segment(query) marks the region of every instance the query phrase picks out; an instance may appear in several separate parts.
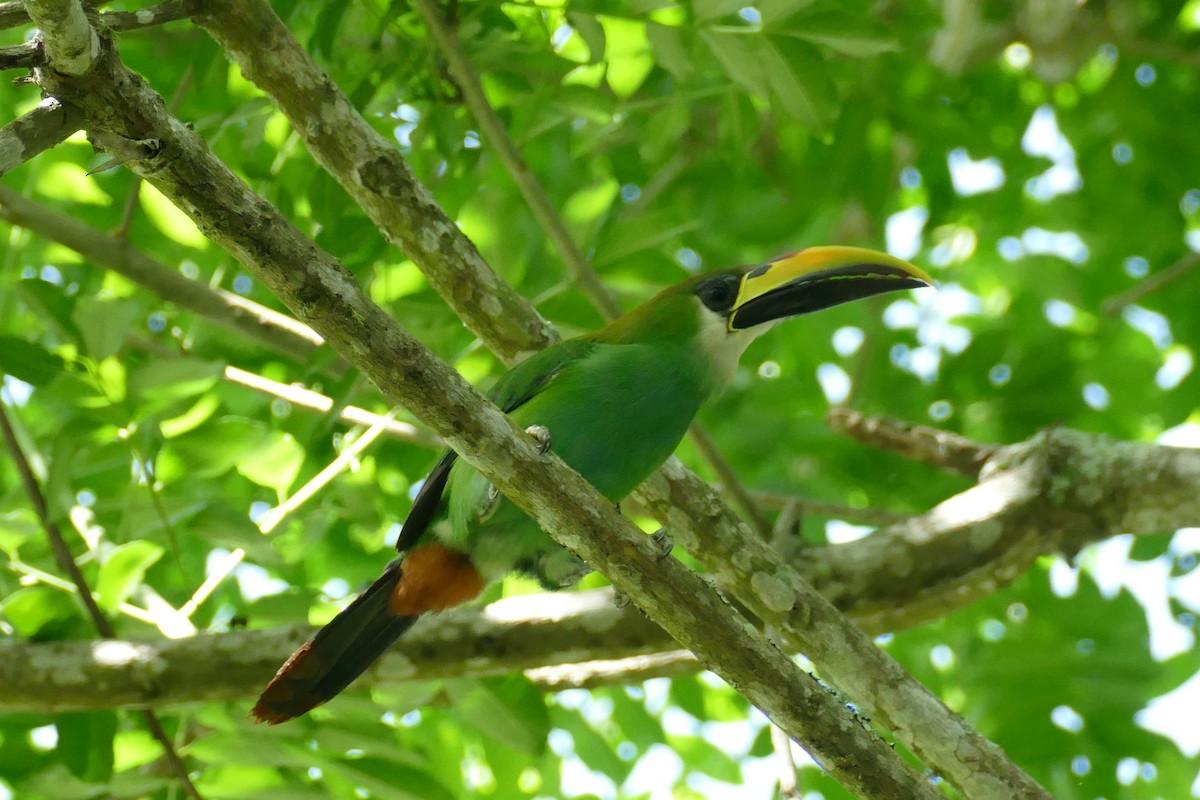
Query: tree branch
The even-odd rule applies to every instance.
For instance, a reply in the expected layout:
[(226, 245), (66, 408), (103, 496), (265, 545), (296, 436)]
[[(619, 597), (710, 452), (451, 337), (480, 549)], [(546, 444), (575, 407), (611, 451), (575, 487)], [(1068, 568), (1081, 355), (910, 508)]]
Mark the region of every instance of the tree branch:
[(42, 100), (34, 109), (0, 129), (0, 176), (28, 161), (42, 152), (59, 144), (81, 128), (81, 117), (76, 109), (51, 97)]
[[(733, 595), (764, 622), (777, 628), (786, 642), (804, 652), (828, 679), (853, 698), (864, 712), (893, 732), (896, 738), (970, 797), (999, 800), (1050, 799), (1045, 790), (1006, 758), (1002, 750), (972, 729), (846, 618), (794, 569), (779, 560), (768, 544), (738, 521), (707, 486), (673, 459), (634, 494), (673, 533), (679, 543), (708, 568), (721, 588)], [(705, 521), (702, 528), (692, 524), (694, 518)]]
[(832, 408), (827, 415), (827, 422), (831, 428), (872, 447), (896, 451), (907, 457), (941, 469), (974, 478), (978, 476), (983, 464), (997, 451), (995, 446), (982, 444), (946, 431), (892, 419), (870, 417), (845, 408)]
[(388, 239), (413, 260), (472, 332), (509, 364), (557, 340), (557, 335), (526, 299), (517, 294), (489, 267), (472, 244), (443, 211), (427, 188), (417, 180), (393, 143), (374, 130), (314, 62), (263, 0), (198, 0), (195, 19), (226, 50), (249, 80), (258, 85), (286, 115), (318, 163), (336, 179)]
[[(17, 643), (0, 645), (0, 679), (6, 690), (0, 697), (0, 709), (6, 713), (25, 711), (56, 712), (243, 699), (251, 696), (272, 676), (283, 658), (312, 635), (310, 626), (289, 627), (144, 641)], [(483, 608), (464, 608), (422, 619), (356, 686), (460, 677), (480, 677), (554, 665), (586, 670), (582, 662), (611, 661), (663, 653), (674, 646), (672, 638), (635, 608), (615, 609), (610, 589), (560, 594), (549, 604), (542, 595), (504, 599)]]
[(170, 22), (185, 19), (190, 16), (188, 4), (185, 0), (167, 0), (157, 5), (131, 12), (107, 12), (101, 15), (102, 22), (114, 31), (127, 31), (163, 25)]
[[(5, 407), (0, 403), (0, 435), (20, 477), (21, 482), (49, 542), (60, 570), (69, 577), (88, 616), (101, 637), (110, 640), (115, 636), (114, 629), (101, 610), (77, 564), (59, 528), (51, 517), (42, 491), (11, 425)], [(140, 711), (144, 723), (152, 735), (164, 747), (164, 755), (188, 796), (196, 800), (202, 800), (170, 738), (166, 734), (157, 715), (152, 709), (145, 708)]]
[(48, 62), (53, 65), (53, 69), (66, 76), (80, 76), (90, 70), (100, 53), (99, 38), (89, 21), (79, 0), (26, 0), (24, 4), (31, 20), (39, 29)]
[[(852, 543), (805, 549), (798, 568), (869, 635), (907, 628), (960, 608), (1012, 580), (1041, 556), (1122, 533), (1147, 534), (1200, 525), (1200, 450), (1112, 440), (1067, 429), (1054, 429), (1021, 443), (1001, 448), (987, 466), (982, 483), (910, 521)], [(592, 591), (509, 598), (483, 608), (461, 609), (422, 622), (359, 685), (500, 674), (518, 669), (531, 670), (546, 689), (637, 681), (654, 675), (695, 671), (701, 665), (672, 651), (673, 640), (634, 609), (613, 609), (609, 590)], [(312, 631), (290, 628), (229, 633), (163, 641), (119, 643), (129, 655), (111, 662), (92, 642), (0, 645), (0, 712), (78, 710), (250, 698), (277, 666)], [(50, 681), (39, 669), (67, 665)]]
[(431, 36), (444, 56), (449, 72), (461, 90), (463, 99), (482, 130), (486, 140), (504, 165), (538, 222), (551, 240), (579, 286), (606, 319), (613, 319), (620, 315), (621, 309), (582, 253), (536, 177), (531, 171), (508, 134), (506, 128), (487, 99), (480, 81), (463, 50), (456, 33), (447, 23), (431, 0), (416, 0), (416, 9), (424, 20)]
[[(805, 746), (844, 785), (863, 796), (895, 799), (939, 796), (937, 792), (882, 741), (848, 717), (839, 700), (798, 669), (796, 664), (753, 631), (706, 583), (676, 560), (660, 558), (644, 535), (553, 453), (541, 455), (532, 439), (370, 301), (344, 267), (314, 245), (214, 157), (192, 130), (167, 114), (162, 99), (117, 60), (114, 52), (107, 52), (85, 79), (73, 80), (46, 71), (42, 88), (80, 105), (102, 146), (132, 141), (138, 145), (129, 166), (189, 214), (213, 241), (226, 248), (294, 311), (379, 386), (389, 400), (409, 408), (557, 540), (596, 567), (671, 634)], [(273, 50), (261, 27), (254, 31), (257, 49)], [(385, 170), (386, 155), (378, 153), (372, 165)], [(274, 51), (272, 60), (287, 61)]]
[(1128, 306), (1137, 302), (1147, 295), (1156, 291), (1189, 273), (1200, 266), (1200, 253), (1188, 252), (1172, 265), (1161, 271), (1149, 276), (1123, 293), (1110, 298), (1103, 303), (1102, 309), (1105, 314), (1112, 316), (1119, 314)]
[(299, 361), (305, 361), (323, 340), (308, 327), (286, 316), (234, 294), (213, 289), (204, 283), (187, 278), (125, 241), (108, 236), (71, 217), (31, 201), (12, 189), (0, 185), (0, 218), (78, 252), (90, 263), (113, 271), (144, 287), (162, 298), (262, 344), (274, 351)]

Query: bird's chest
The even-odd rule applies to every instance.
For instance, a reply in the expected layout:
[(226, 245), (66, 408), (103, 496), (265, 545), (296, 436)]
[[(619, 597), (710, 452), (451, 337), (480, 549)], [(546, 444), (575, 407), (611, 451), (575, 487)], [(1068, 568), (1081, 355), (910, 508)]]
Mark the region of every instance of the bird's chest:
[[(549, 430), (552, 450), (614, 503), (624, 498), (674, 451), (702, 403), (705, 391), (695, 374), (679, 361), (634, 353), (620, 353), (587, 369), (566, 370), (555, 378), (553, 385), (509, 414), (519, 426), (541, 425)], [(491, 578), (518, 569), (530, 573), (549, 586), (576, 578), (579, 565), (514, 504), (496, 497), (485, 479), (464, 463), (461, 471), (451, 479), (451, 536), (468, 550), (479, 569)]]

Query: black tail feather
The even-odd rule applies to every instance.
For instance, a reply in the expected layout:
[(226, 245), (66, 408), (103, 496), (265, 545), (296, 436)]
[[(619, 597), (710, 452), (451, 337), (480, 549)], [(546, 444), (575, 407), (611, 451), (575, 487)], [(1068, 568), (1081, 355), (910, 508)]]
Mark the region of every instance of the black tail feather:
[(400, 579), (401, 572), (398, 560), (392, 562), (372, 585), (293, 654), (280, 669), (262, 694), (250, 714), (257, 720), (277, 724), (299, 716), (337, 695), (382, 655), (419, 618), (414, 616), (395, 616), (388, 610), (388, 601)]

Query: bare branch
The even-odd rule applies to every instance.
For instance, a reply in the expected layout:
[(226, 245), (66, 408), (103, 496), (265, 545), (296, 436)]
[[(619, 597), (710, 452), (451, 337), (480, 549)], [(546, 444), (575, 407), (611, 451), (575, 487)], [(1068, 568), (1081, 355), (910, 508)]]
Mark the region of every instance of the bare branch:
[(41, 44), (36, 40), (30, 40), (17, 45), (0, 47), (0, 70), (7, 70), (24, 68), (29, 69), (38, 64), (42, 56)]
[(448, 69), (461, 90), (464, 101), (484, 133), (485, 139), (500, 159), (539, 223), (555, 246), (580, 287), (607, 320), (620, 316), (620, 308), (582, 253), (536, 177), (531, 171), (505, 129), (504, 125), (488, 101), (479, 78), (463, 50), (456, 33), (443, 19), (432, 0), (417, 0), (416, 7), (426, 24), (431, 36), (445, 56)]
[(981, 444), (949, 432), (929, 427), (886, 418), (869, 417), (858, 412), (843, 408), (834, 408), (827, 414), (827, 422), (832, 429), (873, 447), (897, 451), (909, 458), (921, 461), (944, 470), (976, 478), (983, 465), (997, 450), (997, 446)]
[[(329, 397), (295, 384), (283, 384), (253, 373), (233, 367), (225, 367), (225, 378), (231, 382), (283, 399), (294, 405), (325, 413), (333, 409), (334, 401)], [(384, 431), (394, 438), (429, 447), (444, 447), (440, 438), (405, 422), (396, 421), (355, 406), (343, 406), (337, 414), (342, 421), (369, 426), (381, 425)]]
[[(830, 680), (927, 764), (936, 765), (939, 772), (969, 796), (992, 800), (1049, 799), (1044, 789), (1005, 757), (1003, 751), (971, 728), (856, 627), (852, 625), (795, 570), (779, 560), (769, 545), (737, 520), (702, 481), (684, 470), (675, 458), (634, 494), (692, 555), (704, 563), (723, 590), (734, 596), (765, 623), (776, 627), (788, 644), (802, 650)], [(806, 551), (802, 563), (809, 563), (812, 551)], [(703, 527), (693, 525), (691, 520), (703, 520)]]
[(30, 18), (39, 29), (49, 67), (66, 76), (81, 76), (90, 70), (100, 54), (99, 38), (89, 21), (79, 0), (27, 0), (24, 4)]
[(34, 109), (0, 129), (0, 176), (68, 138), (81, 127), (81, 117), (76, 109), (51, 97), (42, 100)]
[[(983, 482), (915, 519), (850, 544), (806, 548), (798, 559), (799, 569), (870, 635), (907, 628), (957, 609), (1010, 581), (1042, 555), (1125, 532), (1147, 534), (1200, 524), (1200, 450), (1111, 441), (1105, 437), (1058, 429), (1002, 450), (989, 465)], [(462, 609), (422, 621), (360, 685), (434, 678), (490, 675), (525, 669), (548, 690), (635, 681), (663, 674), (685, 674), (701, 668), (693, 657), (680, 655), (672, 639), (635, 609), (613, 609), (610, 590), (556, 594), (551, 604), (541, 595), (506, 599), (482, 609)], [(164, 641), (121, 643), (128, 657), (112, 659), (89, 642), (0, 645), (0, 711), (78, 710), (251, 697), (277, 665), (311, 631), (275, 628)], [(50, 681), (40, 664), (58, 676)]]
[[(0, 645), (0, 680), (6, 688), (0, 697), (0, 710), (53, 712), (246, 699), (274, 673), (281, 659), (312, 635), (309, 626), (299, 626), (145, 641), (22, 643)], [(541, 596), (512, 597), (482, 608), (464, 608), (422, 619), (360, 682), (358, 686), (454, 677), (479, 677), (529, 669), (658, 654), (674, 645), (670, 637), (635, 608), (615, 609), (610, 589), (560, 594), (550, 604)], [(571, 669), (588, 669), (581, 663)]]
[(510, 364), (556, 340), (558, 336), (525, 299), (516, 293), (489, 267), (472, 244), (443, 211), (427, 188), (417, 180), (393, 143), (374, 130), (314, 62), (263, 0), (200, 0), (196, 19), (233, 58), (246, 76), (268, 94), (290, 121), (316, 160), (341, 184), (392, 244), (405, 252), (425, 273), (434, 289), (450, 304), (464, 323), (504, 360)]

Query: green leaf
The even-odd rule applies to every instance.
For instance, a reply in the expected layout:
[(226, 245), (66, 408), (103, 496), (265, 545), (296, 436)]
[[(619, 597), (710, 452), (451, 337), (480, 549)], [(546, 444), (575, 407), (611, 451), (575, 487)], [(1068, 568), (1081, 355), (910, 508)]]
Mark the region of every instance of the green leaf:
[(743, 779), (741, 768), (737, 762), (724, 751), (702, 738), (693, 736), (668, 736), (668, 744), (690, 769), (704, 773), (714, 778), (730, 783), (740, 784)]
[(824, 61), (817, 50), (809, 44), (785, 37), (766, 37), (766, 44), (762, 51), (763, 62), (768, 84), (776, 100), (774, 104), (779, 111), (793, 117), (814, 132), (823, 132), (831, 125), (836, 108), (836, 91)]
[(274, 489), (279, 496), (284, 496), (296, 479), (304, 462), (305, 450), (291, 434), (277, 431), (271, 431), (263, 437), (258, 448), (240, 460), (237, 466), (238, 471), (247, 478), (263, 486)]
[(640, 251), (654, 248), (665, 243), (675, 241), (699, 226), (696, 220), (684, 217), (678, 212), (672, 210), (624, 216), (606, 230), (602, 242), (598, 247), (594, 262), (598, 266), (618, 261)]
[(284, 766), (307, 766), (307, 755), (305, 750), (280, 736), (266, 735), (256, 731), (234, 730), (211, 733), (198, 739), (189, 746), (189, 755), (209, 764), (226, 764), (279, 767)]
[(97, 599), (102, 609), (109, 613), (115, 612), (120, 604), (124, 602), (143, 581), (146, 571), (161, 558), (165, 551), (163, 547), (151, 541), (139, 540), (118, 546), (111, 551), (101, 566), (96, 586)]
[(427, 771), (386, 760), (367, 757), (332, 759), (313, 754), (312, 764), (321, 768), (329, 782), (345, 782), (348, 792), (336, 796), (349, 796), (349, 792), (358, 787), (368, 790), (372, 797), (387, 798), (394, 800), (453, 800), (453, 797), (443, 784)]
[(50, 322), (60, 336), (67, 341), (76, 341), (79, 336), (79, 331), (73, 319), (74, 299), (65, 295), (61, 287), (41, 279), (32, 278), (18, 281), (16, 285), (16, 292), (23, 302), (40, 315), (44, 321)]
[(746, 0), (692, 0), (693, 15), (697, 22), (706, 22), (730, 15), (747, 6)]
[(476, 730), (522, 752), (537, 755), (544, 751), (550, 727), (544, 696), (524, 675), (517, 674), (477, 681), (460, 680), (447, 682), (446, 689), (457, 712)]
[(105, 299), (89, 296), (80, 299), (76, 305), (73, 317), (82, 335), (86, 353), (99, 362), (116, 354), (122, 347), (125, 337), (133, 331), (133, 322), (141, 314), (137, 304), (127, 299)]
[(881, 24), (864, 20), (854, 14), (842, 12), (828, 12), (819, 14), (806, 15), (785, 25), (767, 26), (771, 33), (796, 37), (831, 49), (856, 58), (866, 58), (900, 50), (900, 46), (894, 34)]
[(39, 345), (13, 336), (0, 335), (0, 371), (34, 386), (43, 386), (55, 378), (64, 369), (62, 360)]
[(646, 24), (646, 35), (654, 51), (657, 62), (679, 79), (686, 79), (693, 72), (695, 68), (684, 41), (683, 31), (679, 28), (651, 22)]
[(702, 30), (701, 37), (729, 77), (751, 93), (761, 95), (766, 91), (767, 87), (762, 54), (763, 48), (763, 40), (761, 36), (724, 33), (714, 31)]
[(4, 617), (20, 637), (33, 640), (59, 638), (68, 628), (81, 619), (80, 609), (75, 599), (65, 592), (44, 586), (21, 588), (11, 593), (0, 606)]
[(57, 715), (55, 723), (58, 733), (57, 750), (61, 753), (63, 762), (74, 775), (85, 781), (99, 783), (107, 782), (112, 777), (114, 761), (114, 739), (117, 728), (117, 715), (110, 711), (70, 713)]
[(606, 37), (604, 28), (594, 15), (568, 11), (567, 16), (568, 20), (571, 25), (581, 37), (587, 45), (590, 53), (588, 63), (596, 63), (605, 57)]
[(576, 755), (591, 769), (603, 773), (619, 785), (623, 783), (632, 770), (633, 762), (624, 761), (616, 755), (614, 745), (597, 732), (576, 710), (551, 706), (551, 718), (554, 726), (566, 730), (571, 734)]
[[(764, 26), (783, 20), (812, 5), (815, 0), (760, 0), (753, 5), (759, 12), (762, 18)], [(858, 21), (862, 21), (860, 16)]]
[(225, 366), (219, 362), (184, 357), (175, 359), (160, 359), (149, 362), (135, 369), (128, 378), (127, 387), (131, 395), (146, 404), (144, 412), (151, 413), (167, 406), (177, 400), (194, 396), (210, 389), (221, 379)]

